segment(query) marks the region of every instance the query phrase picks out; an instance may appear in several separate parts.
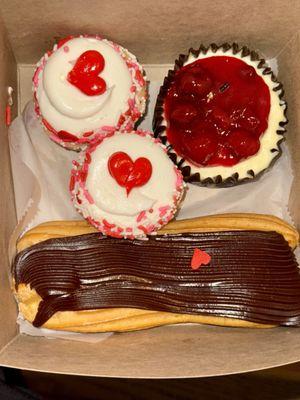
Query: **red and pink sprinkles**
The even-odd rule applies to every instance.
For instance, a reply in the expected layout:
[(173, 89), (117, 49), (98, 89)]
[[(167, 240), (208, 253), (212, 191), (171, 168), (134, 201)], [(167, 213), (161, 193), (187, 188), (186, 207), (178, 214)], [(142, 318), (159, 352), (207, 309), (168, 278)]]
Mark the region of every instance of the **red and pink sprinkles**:
[[(81, 205), (86, 204), (87, 208), (91, 205), (96, 206), (94, 201), (86, 186), (86, 181), (88, 174), (89, 166), (92, 160), (92, 154), (96, 149), (108, 137), (117, 132), (110, 132), (108, 136), (98, 136), (97, 140), (93, 140), (81, 157), (81, 162), (74, 161), (70, 179), (69, 187), (72, 200), (76, 208), (90, 224), (96, 227), (99, 231), (108, 236), (119, 238), (133, 239), (149, 235), (154, 234), (163, 226), (171, 220), (176, 212), (178, 204), (182, 197), (184, 186), (185, 186), (181, 172), (174, 166), (174, 170), (176, 174), (176, 180), (172, 206), (168, 204), (160, 206), (157, 211), (158, 215), (157, 223), (153, 223), (153, 215), (154, 211), (153, 207), (148, 210), (144, 210), (139, 213), (136, 218), (136, 225), (139, 231), (137, 235), (132, 227), (120, 227), (104, 218), (98, 221), (94, 220), (90, 215), (86, 215), (88, 212), (82, 210), (86, 208)], [(137, 130), (131, 133), (146, 137), (148, 137), (163, 149), (166, 147), (160, 141), (154, 138), (150, 131)]]
[[(137, 61), (135, 56), (122, 47), (112, 42), (97, 35), (79, 35), (77, 36), (70, 36), (61, 40), (54, 46), (52, 51), (48, 51), (41, 59), (38, 63), (33, 78), (33, 84), (35, 111), (46, 130), (50, 132), (50, 139), (64, 147), (70, 147), (70, 144), (77, 148), (87, 145), (93, 140), (98, 138), (100, 130), (102, 136), (103, 134), (117, 130), (121, 130), (125, 132), (131, 132), (136, 121), (141, 117), (145, 110), (146, 98), (146, 80), (142, 68)], [(116, 126), (104, 126), (94, 131), (84, 132), (78, 137), (69, 132), (63, 131), (58, 131), (53, 128), (49, 122), (44, 119), (41, 113), (37, 97), (37, 90), (39, 83), (39, 77), (45, 66), (48, 59), (55, 51), (63, 46), (63, 51), (67, 53), (70, 50), (66, 42), (77, 37), (93, 38), (104, 41), (116, 50), (125, 61), (132, 78), (132, 84), (130, 90), (130, 97), (127, 102), (128, 108), (121, 115)]]

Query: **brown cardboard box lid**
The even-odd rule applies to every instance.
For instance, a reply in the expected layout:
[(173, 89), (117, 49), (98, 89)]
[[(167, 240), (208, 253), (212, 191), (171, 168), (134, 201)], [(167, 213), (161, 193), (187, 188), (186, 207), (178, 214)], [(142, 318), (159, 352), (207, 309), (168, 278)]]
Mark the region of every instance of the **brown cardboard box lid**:
[[(290, 113), (288, 140), (293, 158), (295, 177), (290, 208), (295, 221), (300, 227), (300, 219), (298, 201), (300, 164), (298, 148), (299, 137), (299, 43), (297, 29), (300, 13), (300, 2), (296, 0), (283, 1), (275, 0), (229, 0), (225, 1), (193, 0), (186, 2), (179, 0), (153, 0), (77, 1), (59, 0), (34, 2), (29, 0), (0, 0), (0, 6), (4, 23), (0, 23), (0, 109), (4, 110), (7, 99), (5, 88), (10, 85), (17, 89), (17, 73), (21, 65), (32, 64), (50, 47), (56, 37), (62, 37), (71, 33), (99, 33), (122, 44), (136, 54), (143, 63), (172, 63), (180, 52), (184, 52), (191, 46), (196, 47), (201, 43), (237, 41), (259, 49), (268, 57), (277, 56), (289, 103)], [(60, 373), (103, 376), (167, 378), (172, 377), (195, 377), (227, 374), (261, 369), (300, 361), (300, 330), (283, 328), (259, 330), (190, 325), (186, 326), (173, 326), (123, 334), (116, 334), (97, 344), (91, 344), (18, 335), (16, 325), (16, 307), (10, 289), (7, 255), (8, 239), (16, 222), (13, 201), (13, 194), (9, 162), (7, 139), (3, 111), (0, 115), (1, 187), (0, 221), (1, 253), (0, 284), (0, 364), (19, 368)]]

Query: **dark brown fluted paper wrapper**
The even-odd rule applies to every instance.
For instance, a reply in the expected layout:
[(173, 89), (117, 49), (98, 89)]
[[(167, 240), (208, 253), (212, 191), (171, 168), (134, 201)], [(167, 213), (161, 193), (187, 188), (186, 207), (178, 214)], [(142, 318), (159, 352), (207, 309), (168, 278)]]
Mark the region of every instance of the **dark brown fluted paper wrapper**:
[(104, 2), (79, 0), (73, 3), (58, 1), (0, 0), (2, 19), (0, 26), (0, 111), (0, 161), (1, 165), (0, 248), (1, 263), (0, 272), (0, 365), (38, 371), (79, 375), (140, 378), (182, 378), (221, 375), (263, 369), (300, 361), (300, 329), (278, 328), (267, 330), (241, 329), (191, 325), (187, 326), (172, 326), (131, 333), (113, 335), (101, 343), (93, 344), (33, 337), (18, 334), (16, 323), (17, 310), (9, 279), (8, 242), (16, 222), (13, 187), (10, 170), (7, 130), (5, 126), (4, 114), (7, 98), (6, 87), (10, 85), (15, 89), (13, 115), (17, 109), (17, 69), (20, 64), (32, 64), (55, 42), (55, 36), (61, 37), (84, 31), (101, 34), (122, 44), (136, 54), (143, 63), (156, 64), (171, 64), (180, 51), (184, 51), (190, 46), (196, 47), (201, 43), (209, 43), (222, 41), (248, 43), (250, 48), (257, 48), (268, 58), (277, 57), (280, 74), (279, 79), (283, 83), (289, 108), (289, 122), (286, 140), (291, 152), (295, 179), (291, 193), (289, 209), (296, 224), (300, 229), (300, 160), (299, 156), (300, 140), (300, 70), (299, 66), (300, 44), (298, 33), (300, 14), (300, 1), (284, 2), (280, 0), (265, 1), (255, 0), (214, 0), (191, 0), (183, 5), (182, 0), (126, 1), (126, 8), (123, 1)]
[(169, 157), (180, 169), (186, 182), (197, 184), (201, 186), (216, 187), (228, 187), (257, 180), (261, 175), (273, 165), (282, 153), (281, 144), (284, 140), (284, 135), (286, 131), (285, 126), (288, 122), (286, 113), (287, 109), (285, 101), (284, 103), (286, 120), (279, 123), (278, 130), (277, 129), (278, 139), (277, 143), (279, 151), (275, 148), (270, 151), (278, 153), (272, 160), (268, 168), (262, 170), (257, 174), (251, 169), (247, 172), (249, 176), (240, 180), (238, 172), (223, 180), (221, 175), (213, 176), (202, 180), (199, 172), (193, 172), (193, 167), (189, 165), (182, 165), (186, 161), (175, 152), (171, 145), (168, 141), (163, 117), (164, 105), (164, 99), (169, 89), (173, 84), (176, 71), (182, 68), (187, 60), (190, 54), (196, 57), (200, 54), (205, 54), (210, 50), (214, 53), (221, 51), (225, 54), (230, 49), (234, 55), (240, 52), (242, 57), (250, 56), (252, 61), (259, 61), (257, 68), (262, 70), (263, 75), (270, 75), (273, 82), (279, 83), (273, 90), (277, 92), (280, 99), (283, 103), (284, 90), (282, 85), (275, 76), (270, 67), (267, 66), (265, 60), (256, 52), (251, 50), (246, 46), (241, 46), (236, 43), (224, 43), (220, 45), (212, 44), (208, 46), (201, 45), (197, 50), (190, 48), (186, 55), (181, 54), (175, 62), (174, 68), (168, 72), (161, 87), (158, 95), (153, 118), (153, 127), (155, 136), (160, 138), (163, 143), (167, 146)]

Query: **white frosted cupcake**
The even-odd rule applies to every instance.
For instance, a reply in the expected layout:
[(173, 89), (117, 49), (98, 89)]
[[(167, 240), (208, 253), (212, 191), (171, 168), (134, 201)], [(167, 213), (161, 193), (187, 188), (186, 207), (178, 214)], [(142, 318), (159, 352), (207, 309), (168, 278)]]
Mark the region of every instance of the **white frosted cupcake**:
[(63, 39), (54, 46), (53, 50), (46, 53), (38, 63), (33, 78), (35, 109), (51, 139), (63, 146), (70, 149), (79, 149), (99, 135), (102, 136), (117, 129), (132, 131), (135, 122), (143, 115), (146, 105), (146, 81), (142, 67), (137, 61), (136, 57), (119, 45), (98, 36), (80, 36)]
[(184, 185), (181, 173), (168, 157), (165, 146), (149, 132), (139, 130), (128, 133), (114, 132), (88, 147), (83, 154), (80, 163), (74, 162), (74, 167), (71, 173), (70, 188), (73, 203), (78, 211), (93, 225), (102, 233), (110, 236), (130, 238), (141, 237), (154, 233), (171, 220), (175, 213), (184, 191)]

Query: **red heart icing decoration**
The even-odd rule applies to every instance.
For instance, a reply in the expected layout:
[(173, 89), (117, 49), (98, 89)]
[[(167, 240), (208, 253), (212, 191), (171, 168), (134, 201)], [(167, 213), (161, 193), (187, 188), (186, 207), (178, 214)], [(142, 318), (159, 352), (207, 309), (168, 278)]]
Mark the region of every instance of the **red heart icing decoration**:
[(148, 182), (151, 177), (152, 173), (152, 165), (150, 161), (145, 157), (141, 157), (137, 159), (133, 162), (129, 155), (124, 152), (116, 152), (109, 157), (108, 164), (108, 168), (111, 175), (117, 182), (121, 186), (126, 188), (127, 196), (134, 187), (139, 187), (144, 185)]
[(211, 256), (207, 253), (197, 248), (195, 248), (191, 262), (191, 268), (194, 270), (198, 269), (202, 265), (208, 265), (211, 260)]
[(83, 53), (77, 60), (72, 70), (68, 74), (67, 78), (68, 82), (75, 86), (84, 93), (89, 96), (100, 95), (104, 93), (106, 89), (106, 83), (102, 78), (97, 75), (104, 70), (105, 61), (102, 55), (98, 51), (90, 50)]

